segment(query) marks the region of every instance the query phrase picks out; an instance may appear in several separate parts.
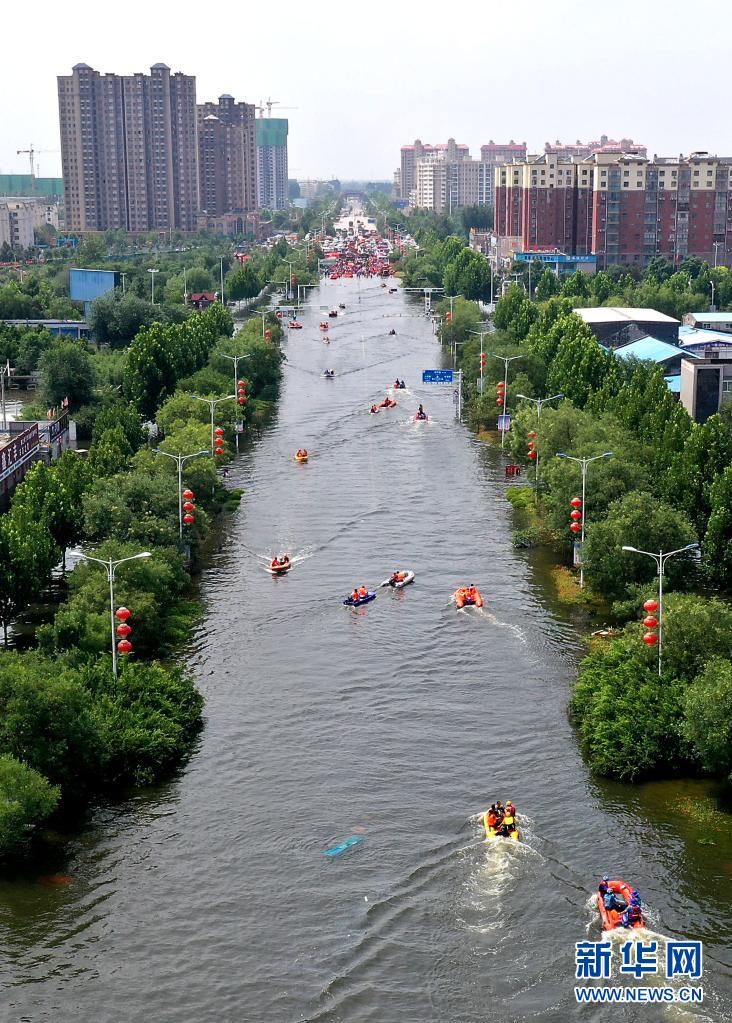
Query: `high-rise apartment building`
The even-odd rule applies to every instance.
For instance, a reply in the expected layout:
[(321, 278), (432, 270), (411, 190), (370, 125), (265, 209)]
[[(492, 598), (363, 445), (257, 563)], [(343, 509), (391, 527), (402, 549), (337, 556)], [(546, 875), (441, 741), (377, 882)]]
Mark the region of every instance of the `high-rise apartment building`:
[(237, 101), (226, 93), (219, 98), (218, 103), (198, 104), (198, 159), (200, 207), (210, 217), (233, 212), (247, 212), (257, 209), (257, 163), (255, 117), (255, 105)]
[(580, 160), (562, 160), (551, 154), (530, 157), (525, 161), (496, 168), (495, 234), (501, 238), (515, 238), (514, 248), (525, 252), (559, 250), (570, 255), (594, 254), (600, 269), (613, 264), (645, 264), (654, 256), (663, 256), (677, 262), (690, 255), (728, 265), (732, 262), (732, 157), (719, 158), (702, 151), (686, 157), (648, 159), (635, 153), (604, 151)]
[(480, 200), (480, 204), (493, 206), (495, 198), (494, 191), (495, 167), (499, 165), (510, 163), (515, 160), (525, 160), (527, 153), (526, 143), (516, 143), (513, 139), (507, 144), (496, 143), (492, 140), (487, 144), (481, 146), (481, 153), (480, 162), (486, 166), (482, 172), (483, 184)]
[[(445, 163), (456, 163), (469, 157), (468, 146), (461, 144), (456, 144), (453, 138), (446, 144), (431, 145), (422, 143), (418, 138), (413, 145), (401, 146), (401, 159), (399, 173), (400, 198), (408, 200), (410, 205), (423, 206), (415, 196), (418, 178), (417, 170), (418, 164), (422, 161)], [(439, 192), (439, 184), (429, 185), (429, 179), (431, 172), (427, 171), (422, 176), (427, 191), (434, 187), (435, 195)], [(440, 168), (435, 173), (438, 179), (444, 175)], [(426, 208), (433, 208), (431, 204)]]
[(256, 119), (257, 172), (258, 186), (258, 201), (260, 207), (275, 210), (287, 208), (288, 202), (288, 120), (283, 118), (265, 118), (261, 117)]
[(130, 76), (102, 75), (84, 63), (75, 65), (70, 76), (58, 77), (59, 112), (67, 230), (83, 232), (120, 228), (132, 231), (195, 229), (198, 204), (198, 183), (195, 78), (181, 73), (172, 74), (166, 64), (154, 64), (149, 75), (137, 73)]
[(561, 160), (567, 160), (571, 158), (584, 159), (600, 152), (632, 152), (644, 157), (648, 154), (645, 146), (634, 143), (633, 139), (625, 138), (618, 140), (612, 140), (603, 134), (598, 141), (584, 143), (578, 140), (573, 144), (564, 144), (558, 140), (554, 143), (546, 142), (544, 146), (545, 155), (554, 156)]

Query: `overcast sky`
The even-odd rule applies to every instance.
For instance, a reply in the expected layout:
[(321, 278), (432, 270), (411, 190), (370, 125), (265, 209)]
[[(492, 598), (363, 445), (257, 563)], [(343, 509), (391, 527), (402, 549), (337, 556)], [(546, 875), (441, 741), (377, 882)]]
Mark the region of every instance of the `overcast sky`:
[(101, 72), (146, 72), (157, 60), (197, 78), (198, 102), (226, 93), (253, 103), (271, 97), (290, 122), (290, 177), (392, 178), (401, 145), (415, 139), (435, 143), (453, 136), (478, 156), (481, 142), (515, 139), (538, 151), (545, 141), (629, 137), (646, 144), (650, 154), (674, 155), (700, 149), (732, 156), (732, 120), (726, 114), (729, 94), (730, 0), (705, 0), (697, 5), (681, 0), (563, 0), (494, 3), (489, 0), (371, 0), (365, 3), (342, 0), (216, 3), (125, 1), (122, 5), (76, 0), (62, 9), (51, 0), (36, 0), (31, 9), (12, 3), (3, 14), (6, 41), (0, 71), (0, 172), (27, 172), (28, 157), (16, 155), (16, 149), (56, 150), (37, 156), (41, 175), (60, 174), (56, 78), (82, 60)]

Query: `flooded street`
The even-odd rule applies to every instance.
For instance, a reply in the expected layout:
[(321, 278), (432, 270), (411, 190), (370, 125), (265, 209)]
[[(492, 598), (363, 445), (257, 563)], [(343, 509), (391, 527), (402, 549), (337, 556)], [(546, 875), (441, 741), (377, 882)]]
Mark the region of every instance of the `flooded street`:
[[(510, 542), (512, 528), (500, 452), (485, 447), (455, 420), (451, 387), (422, 385), (421, 370), (441, 365), (441, 352), (420, 304), (368, 280), (325, 281), (299, 316), (305, 329), (290, 333), (281, 399), (270, 424), (231, 467), (230, 483), (246, 493), (202, 582), (207, 611), (188, 656), (206, 700), (206, 727), (198, 750), (180, 778), (117, 809), (97, 811), (72, 843), (61, 868), (72, 882), (48, 886), (33, 878), (0, 881), (3, 1003), (0, 1020), (186, 1023), (336, 1023), (478, 1023), (492, 1017), (503, 1021), (732, 1019), (732, 830), (703, 783), (665, 783), (634, 788), (594, 781), (581, 761), (565, 711), (580, 645), (573, 626), (550, 607), (541, 573)], [(577, 1006), (574, 999), (574, 942), (600, 934), (589, 896), (603, 872), (630, 879), (643, 894), (656, 933), (705, 941), (704, 1008)], [(477, 814), (496, 798), (515, 800), (525, 842), (484, 842)], [(372, 604), (352, 611), (340, 602), (357, 585), (373, 587), (398, 568), (415, 570), (415, 583), (398, 592), (383, 587)], [(457, 585), (479, 585), (487, 606), (458, 612), (450, 598)], [(396, 408), (368, 415), (397, 375), (407, 381)], [(264, 570), (269, 557), (284, 550), (296, 559), (293, 571), (277, 579)], [(317, 323), (340, 301), (346, 304), (323, 343)], [(331, 859), (323, 851), (351, 835), (363, 840)], [(293, 462), (299, 446), (312, 453), (307, 465)], [(431, 418), (412, 420), (420, 402)]]

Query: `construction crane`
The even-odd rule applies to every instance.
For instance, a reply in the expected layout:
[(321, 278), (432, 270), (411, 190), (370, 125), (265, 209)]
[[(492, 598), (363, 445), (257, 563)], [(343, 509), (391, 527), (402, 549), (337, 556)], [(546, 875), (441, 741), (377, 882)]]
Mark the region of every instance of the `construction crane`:
[[(280, 101), (272, 101), (271, 98), (266, 101), (260, 102), (260, 104), (256, 106), (256, 109), (259, 113), (260, 118), (264, 116), (264, 109), (267, 108), (267, 117), (271, 119), (272, 115), (272, 107), (276, 105), (281, 106)], [(281, 109), (285, 110), (298, 109), (297, 107), (292, 107), (282, 106)]]
[(30, 174), (32, 179), (35, 180), (35, 156), (44, 153), (58, 152), (55, 150), (39, 150), (35, 149), (31, 141), (29, 149), (16, 150), (16, 155), (21, 155), (25, 154), (29, 155)]

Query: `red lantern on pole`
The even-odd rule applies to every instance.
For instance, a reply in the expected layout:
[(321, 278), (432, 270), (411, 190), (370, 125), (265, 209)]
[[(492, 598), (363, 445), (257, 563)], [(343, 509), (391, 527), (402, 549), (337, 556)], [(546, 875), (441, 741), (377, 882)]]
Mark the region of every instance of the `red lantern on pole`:
[(214, 433), (216, 437), (223, 437), (225, 432), (223, 428), (219, 426), (215, 428)]
[[(505, 385), (503, 381), (499, 381), (496, 385), (496, 389), (499, 391), (505, 391)], [(485, 356), (482, 357), (485, 358)]]
[(578, 510), (573, 510), (570, 514), (570, 519), (576, 522), (581, 522), (582, 517), (582, 513)]
[(195, 510), (195, 504), (190, 501), (185, 501), (182, 506), (184, 511), (191, 512)]
[(223, 447), (216, 447), (215, 450), (215, 454), (218, 458), (222, 456), (226, 453)]
[(184, 524), (190, 526), (195, 522), (195, 516), (190, 513), (186, 513), (183, 517)]
[(647, 615), (643, 620), (643, 625), (648, 629), (653, 629), (657, 628), (659, 624), (658, 620), (655, 616), (651, 615)]
[(122, 606), (116, 610), (115, 615), (121, 622), (126, 622), (131, 615), (131, 611), (127, 607)]
[(643, 607), (646, 612), (653, 613), (657, 611), (659, 606), (657, 600), (650, 598), (644, 602)]
[(244, 388), (246, 385), (246, 381), (242, 379), (241, 379), (237, 381), (237, 387), (240, 388)]
[(497, 405), (502, 406), (504, 402), (504, 401), (503, 397), (499, 395), (496, 399), (496, 403)]
[(238, 396), (238, 404), (243, 407), (246, 403), (246, 398), (242, 396)]
[(132, 628), (128, 623), (123, 623), (117, 626), (116, 631), (117, 635), (124, 639), (128, 637), (132, 632)]
[(535, 450), (532, 450), (528, 451), (528, 458), (534, 461), (537, 457), (537, 453)]
[(532, 430), (528, 432), (527, 436), (532, 439), (537, 437), (537, 432)]
[(118, 652), (122, 655), (127, 655), (133, 650), (132, 644), (129, 640), (125, 639), (121, 639), (117, 644), (117, 648)]
[(643, 635), (643, 642), (650, 646), (655, 645), (658, 641), (658, 636), (653, 632), (648, 632)]
[(533, 450), (535, 447), (535, 442), (533, 441), (528, 441), (527, 445), (529, 450)]
[(571, 499), (570, 504), (574, 509), (580, 509), (582, 506), (582, 502), (579, 497), (575, 497)]
[(194, 500), (195, 496), (194, 492), (189, 489), (185, 489), (182, 493), (184, 500)]
[(575, 535), (581, 532), (581, 525), (577, 522), (572, 522), (569, 527), (570, 531)]

